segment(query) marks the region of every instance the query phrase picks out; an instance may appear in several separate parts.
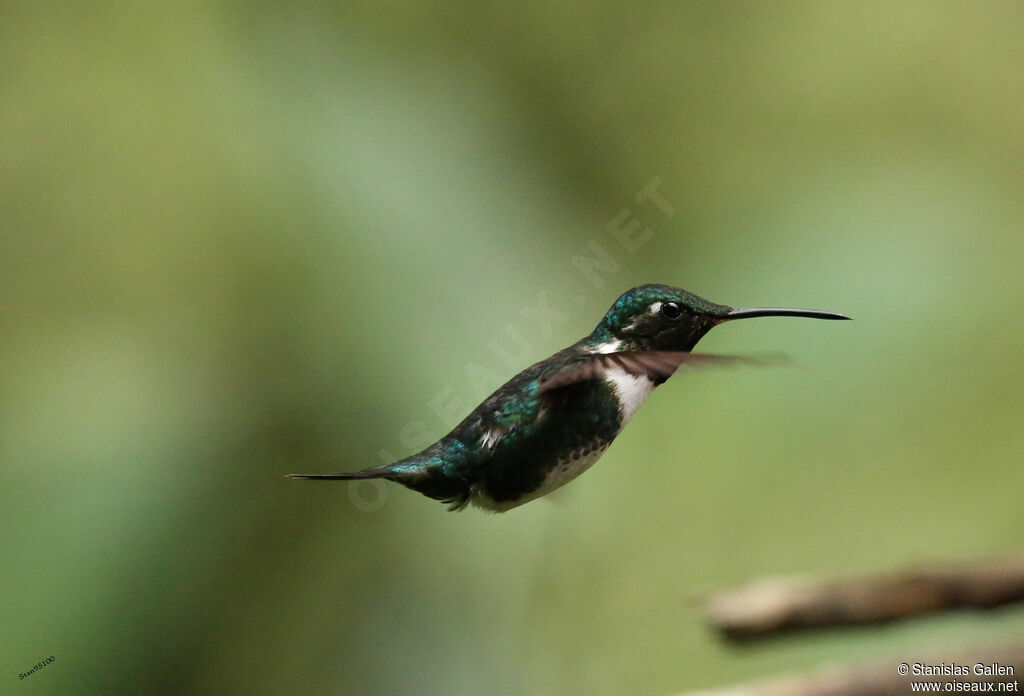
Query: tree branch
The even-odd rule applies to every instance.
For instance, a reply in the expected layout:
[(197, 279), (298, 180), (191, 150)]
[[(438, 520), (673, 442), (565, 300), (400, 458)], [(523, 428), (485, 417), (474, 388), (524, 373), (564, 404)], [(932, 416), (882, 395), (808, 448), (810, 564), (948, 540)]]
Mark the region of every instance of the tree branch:
[(1024, 601), (1024, 558), (1015, 557), (967, 564), (932, 565), (896, 573), (828, 581), (816, 581), (797, 578), (780, 578), (760, 580), (745, 586), (713, 595), (704, 601), (703, 609), (708, 622), (726, 638), (736, 641), (754, 639), (785, 632), (804, 629), (879, 623), (925, 614), (960, 609), (989, 609), (1011, 603)]

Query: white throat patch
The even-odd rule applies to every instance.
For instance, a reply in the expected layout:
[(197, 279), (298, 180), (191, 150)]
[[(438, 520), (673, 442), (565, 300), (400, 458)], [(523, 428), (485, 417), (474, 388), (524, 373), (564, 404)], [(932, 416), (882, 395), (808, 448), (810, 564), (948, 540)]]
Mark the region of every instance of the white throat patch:
[(632, 418), (642, 403), (649, 397), (655, 386), (654, 382), (644, 375), (636, 376), (630, 374), (618, 367), (612, 367), (605, 370), (604, 375), (612, 383), (620, 402), (621, 427), (624, 427)]

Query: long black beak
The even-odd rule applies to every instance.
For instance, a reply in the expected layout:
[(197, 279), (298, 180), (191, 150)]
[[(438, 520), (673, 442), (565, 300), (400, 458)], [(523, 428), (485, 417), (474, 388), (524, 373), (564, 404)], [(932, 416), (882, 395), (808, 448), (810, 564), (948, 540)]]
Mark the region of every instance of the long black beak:
[(779, 308), (734, 308), (727, 313), (723, 321), (738, 319), (768, 316), (788, 316), (835, 320), (850, 320), (851, 317), (836, 313), (814, 310)]

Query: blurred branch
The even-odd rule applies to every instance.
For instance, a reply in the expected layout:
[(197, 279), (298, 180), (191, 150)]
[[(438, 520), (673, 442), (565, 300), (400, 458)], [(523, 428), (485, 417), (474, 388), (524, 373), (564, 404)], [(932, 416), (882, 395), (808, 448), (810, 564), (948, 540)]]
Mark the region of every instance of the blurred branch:
[(768, 578), (736, 589), (713, 595), (703, 602), (706, 620), (729, 640), (747, 640), (795, 630), (879, 623), (925, 614), (965, 608), (988, 609), (1024, 600), (1024, 558), (1015, 557), (965, 564), (934, 565), (889, 574), (823, 581), (794, 578)]
[[(945, 682), (959, 682), (968, 687), (978, 684), (1015, 684), (1020, 677), (1011, 673), (1024, 665), (1024, 644), (1007, 647), (962, 650), (955, 655), (935, 656), (923, 660), (915, 656), (909, 656), (859, 667), (826, 667), (811, 673), (781, 677), (773, 680), (707, 691), (691, 692), (683, 696), (902, 696), (912, 692), (910, 682), (937, 682), (943, 691)], [(920, 667), (938, 668), (941, 672), (941, 666), (966, 670), (967, 674), (922, 674)], [(976, 674), (975, 665), (994, 671), (1005, 670), (1011, 674)], [(1019, 684), (1012, 688), (995, 690), (1019, 691)], [(900, 674), (901, 665), (909, 673), (905, 676)]]

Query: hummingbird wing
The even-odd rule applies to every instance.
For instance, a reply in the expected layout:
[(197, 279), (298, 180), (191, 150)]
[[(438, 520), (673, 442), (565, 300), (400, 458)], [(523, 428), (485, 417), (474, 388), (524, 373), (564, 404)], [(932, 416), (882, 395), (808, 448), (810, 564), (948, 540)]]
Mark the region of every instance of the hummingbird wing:
[(657, 384), (661, 384), (676, 372), (681, 366), (696, 367), (704, 367), (713, 365), (750, 364), (762, 364), (764, 360), (741, 356), (732, 356), (674, 351), (628, 351), (602, 354), (583, 355), (578, 360), (539, 380), (538, 393), (542, 393), (580, 382), (599, 378), (607, 369), (618, 368), (633, 376), (645, 376)]

